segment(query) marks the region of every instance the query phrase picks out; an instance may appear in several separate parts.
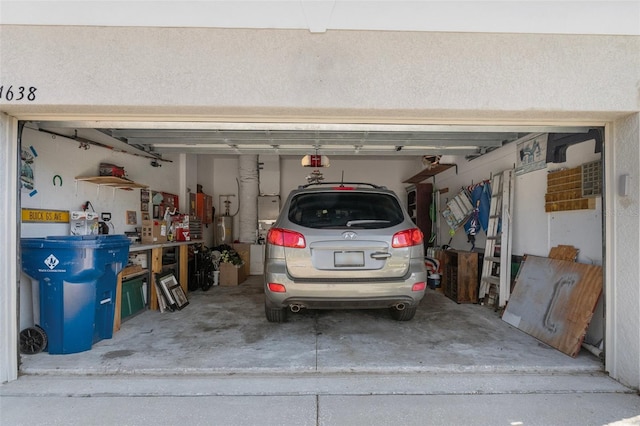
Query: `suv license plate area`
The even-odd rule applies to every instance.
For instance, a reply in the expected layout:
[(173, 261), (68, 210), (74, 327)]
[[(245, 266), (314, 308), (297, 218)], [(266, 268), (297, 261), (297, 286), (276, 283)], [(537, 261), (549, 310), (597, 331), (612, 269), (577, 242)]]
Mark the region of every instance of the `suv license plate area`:
[(364, 267), (364, 251), (338, 251), (334, 253), (334, 267)]

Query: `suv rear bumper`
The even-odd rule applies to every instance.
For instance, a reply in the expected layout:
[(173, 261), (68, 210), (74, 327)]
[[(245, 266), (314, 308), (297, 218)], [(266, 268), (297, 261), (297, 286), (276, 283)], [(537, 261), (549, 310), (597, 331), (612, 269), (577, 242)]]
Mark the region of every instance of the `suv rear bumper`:
[[(421, 298), (417, 299), (404, 296), (392, 298), (343, 299), (329, 298), (320, 298), (306, 299), (293, 297), (285, 299), (275, 307), (298, 309), (304, 308), (309, 309), (377, 309), (397, 307), (408, 307), (417, 306)], [(270, 307), (274, 307), (272, 304)]]
[[(375, 309), (399, 306), (408, 307), (417, 306), (425, 294), (425, 290), (413, 291), (414, 283), (426, 283), (426, 272), (421, 269), (411, 273), (401, 279), (382, 281), (378, 279), (366, 282), (360, 281), (356, 282), (350, 281), (341, 282), (316, 280), (301, 282), (293, 280), (286, 272), (277, 273), (273, 268), (264, 272), (266, 303), (270, 308), (284, 308), (294, 306), (303, 307), (311, 309)], [(286, 292), (271, 292), (268, 287), (269, 282), (281, 284), (286, 288)]]

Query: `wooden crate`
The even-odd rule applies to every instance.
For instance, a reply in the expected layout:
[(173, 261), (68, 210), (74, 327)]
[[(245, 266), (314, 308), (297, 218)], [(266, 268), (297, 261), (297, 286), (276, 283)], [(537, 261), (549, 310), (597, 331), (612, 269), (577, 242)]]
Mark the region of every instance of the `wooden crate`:
[(453, 250), (442, 250), (444, 256), (443, 273), (441, 284), (443, 288), (445, 296), (453, 300), (458, 303), (477, 303), (478, 299), (479, 280), (478, 279), (478, 253)]

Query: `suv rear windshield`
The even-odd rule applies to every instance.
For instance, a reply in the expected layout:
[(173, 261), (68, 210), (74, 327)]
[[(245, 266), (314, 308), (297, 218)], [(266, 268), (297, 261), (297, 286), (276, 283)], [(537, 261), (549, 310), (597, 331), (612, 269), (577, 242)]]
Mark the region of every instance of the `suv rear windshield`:
[(373, 229), (386, 228), (400, 224), (404, 220), (402, 210), (396, 198), (388, 194), (342, 191), (338, 192), (319, 192), (299, 194), (292, 199), (288, 216), (289, 221), (302, 226), (312, 228), (342, 228)]

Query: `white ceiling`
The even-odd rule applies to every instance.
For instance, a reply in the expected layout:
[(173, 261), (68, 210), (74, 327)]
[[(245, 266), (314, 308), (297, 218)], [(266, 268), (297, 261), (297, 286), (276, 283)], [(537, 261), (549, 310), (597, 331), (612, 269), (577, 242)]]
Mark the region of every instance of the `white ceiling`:
[(29, 128), (76, 140), (80, 143), (91, 143), (104, 145), (119, 150), (160, 159), (163, 154), (180, 153), (226, 155), (252, 154), (303, 155), (316, 153), (324, 155), (404, 156), (442, 155), (463, 156), (472, 159), (517, 140), (531, 133), (585, 133), (590, 129), (585, 127), (551, 126), (474, 126), (452, 125), (378, 125), (298, 123), (216, 123), (194, 122), (120, 122), (47, 121), (27, 123)]
[(589, 0), (559, 1), (535, 0), (466, 1), (390, 0), (371, 1), (357, 0), (221, 0), (169, 1), (144, 0), (132, 1), (114, 0), (108, 1), (98, 0), (66, 1), (0, 0), (0, 24), (54, 25), (197, 27), (240, 28), (308, 29), (313, 32), (323, 32), (329, 30), (360, 30), (525, 33), (640, 35), (640, 0), (606, 1)]

